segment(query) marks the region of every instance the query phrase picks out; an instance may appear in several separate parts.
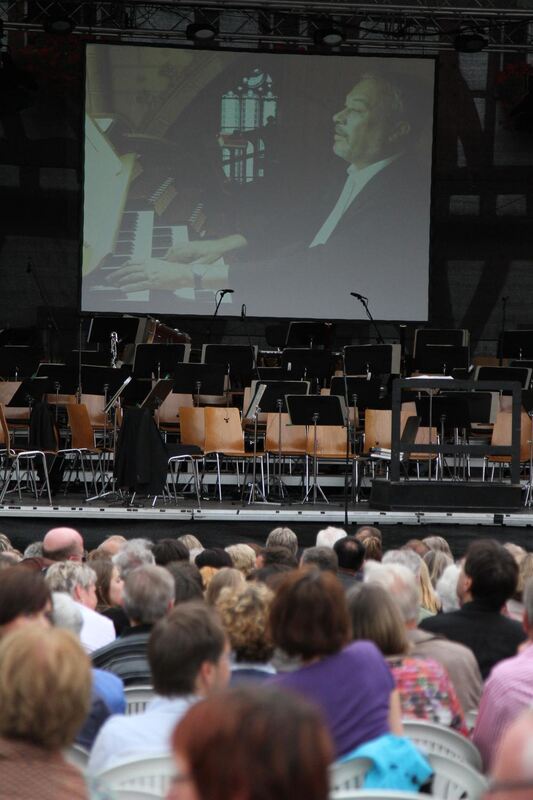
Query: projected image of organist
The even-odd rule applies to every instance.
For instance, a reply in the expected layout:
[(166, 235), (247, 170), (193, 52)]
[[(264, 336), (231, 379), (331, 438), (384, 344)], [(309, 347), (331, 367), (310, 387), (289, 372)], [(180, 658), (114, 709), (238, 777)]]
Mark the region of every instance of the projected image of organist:
[[(227, 184), (236, 187), (227, 194), (227, 206), (232, 209), (218, 237), (207, 231), (203, 238), (172, 246), (158, 258), (131, 259), (109, 274), (105, 281), (124, 292), (164, 290), (169, 293), (188, 287), (195, 290), (231, 285), (236, 291), (237, 303), (246, 302), (253, 313), (268, 313), (267, 302), (275, 303), (275, 315), (295, 315), (295, 300), (302, 299), (302, 289), (313, 289), (302, 315), (325, 314), (323, 302), (335, 302), (354, 289), (378, 302), (377, 316), (385, 319), (424, 318), (426, 312), (429, 256), (430, 164), (433, 87), (431, 70), (421, 60), (413, 67), (389, 69), (385, 59), (356, 59), (364, 62), (350, 86), (344, 65), (343, 84), (349, 90), (338, 97), (338, 111), (326, 81), (315, 84), (325, 94), (304, 94), (298, 101), (302, 114), (301, 124), (292, 109), (292, 126), (287, 127), (285, 115), (290, 96), (280, 92), (278, 117), (268, 120), (279, 158), (267, 179), (256, 180), (255, 201), (263, 213), (254, 208), (256, 226), (250, 225), (244, 184), (237, 184), (228, 176)], [(312, 146), (318, 156), (304, 182), (297, 166), (299, 143), (308, 154)], [(251, 130), (234, 131), (233, 139), (244, 142), (263, 136), (261, 127)], [(309, 108), (323, 114), (315, 126)], [(405, 309), (408, 304), (421, 312), (414, 317)], [(339, 316), (349, 316), (350, 306), (339, 309)], [(279, 281), (284, 288), (282, 294), (273, 290)], [(212, 103), (220, 103), (220, 95), (213, 94)], [(228, 221), (232, 216), (236, 224), (233, 231)], [(258, 217), (263, 225), (258, 238)], [(323, 123), (332, 119), (328, 132)], [(297, 186), (307, 187), (298, 194)], [(327, 314), (336, 313), (329, 305)]]

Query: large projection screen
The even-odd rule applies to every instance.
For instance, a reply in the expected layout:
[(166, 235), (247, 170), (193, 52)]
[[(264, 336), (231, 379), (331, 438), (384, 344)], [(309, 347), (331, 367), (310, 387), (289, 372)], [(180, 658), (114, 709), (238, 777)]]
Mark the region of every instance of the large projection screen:
[(349, 292), (364, 296), (375, 319), (426, 320), (428, 307), (431, 172), (433, 135), (434, 59), (422, 58), (360, 57), (252, 53), (139, 46), (89, 44), (86, 49), (86, 91), (82, 279), (82, 311), (187, 314), (212, 314), (216, 290), (229, 287), (234, 293), (225, 295), (221, 313), (239, 314), (244, 303), (250, 316), (355, 319), (365, 317), (364, 307)]

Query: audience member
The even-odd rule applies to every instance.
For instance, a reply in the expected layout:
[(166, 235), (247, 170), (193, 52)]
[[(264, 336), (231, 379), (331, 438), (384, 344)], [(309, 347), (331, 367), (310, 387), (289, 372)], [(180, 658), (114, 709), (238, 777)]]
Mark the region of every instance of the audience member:
[(175, 605), (192, 600), (201, 600), (204, 598), (202, 577), (197, 567), (189, 562), (170, 562), (165, 568), (173, 578), (175, 591), (174, 596), (174, 601)]
[(445, 569), (437, 582), (436, 591), (442, 606), (442, 611), (446, 612), (458, 610), (460, 606), (457, 591), (457, 585), (459, 576), (461, 569), (459, 565), (452, 564), (445, 568)]
[(442, 552), (449, 557), (453, 562), (453, 555), (450, 548), (449, 544), (446, 539), (440, 536), (435, 535), (431, 536), (425, 537), (422, 541), (430, 550)]
[(93, 653), (93, 665), (102, 669), (110, 670), (121, 678), (125, 685), (140, 684), (149, 682), (150, 674), (147, 658), (147, 649), (149, 637), (153, 626), (157, 621), (165, 616), (174, 603), (175, 589), (173, 578), (165, 568), (152, 565), (146, 565), (129, 572), (125, 580), (123, 596), (124, 609), (130, 624), (115, 641)]
[(512, 598), (506, 603), (506, 613), (510, 618), (521, 622), (523, 619), (525, 608), (523, 600), (523, 594), (526, 583), (533, 577), (533, 553), (525, 553), (519, 561), (519, 570), (517, 586)]
[(435, 590), (438, 582), (447, 566), (453, 563), (453, 561), (450, 556), (439, 550), (429, 550), (423, 558), (429, 573), (429, 578), (433, 587)]
[(91, 693), (91, 677), (88, 659), (78, 641), (67, 631), (48, 629), (32, 624), (8, 634), (0, 643), (0, 798), (6, 800), (88, 800), (88, 793), (82, 776), (78, 769), (67, 763), (62, 753), (73, 741), (88, 712)]
[(333, 526), (329, 526), (319, 531), (316, 537), (316, 546), (321, 547), (323, 546), (333, 548), (336, 541), (346, 537), (347, 535), (345, 530)]
[(495, 755), (489, 790), (484, 797), (488, 800), (531, 800), (533, 793), (533, 761), (531, 754), (533, 743), (533, 709), (528, 708), (513, 722), (509, 726), (503, 734), (499, 747)]
[(43, 541), (37, 541), (29, 544), (25, 549), (23, 553), (23, 558), (38, 558), (43, 556)]
[[(177, 726), (172, 742), (178, 768), (178, 778), (169, 795), (169, 800), (255, 800), (327, 800), (329, 793), (329, 766), (333, 754), (330, 737), (317, 709), (300, 698), (267, 688), (240, 687), (208, 698), (192, 707)], [(182, 784), (179, 776), (187, 776), (187, 785)]]
[(247, 578), (248, 581), (256, 582), (266, 584), (271, 590), (275, 591), (278, 585), (286, 574), (292, 571), (292, 568), (286, 564), (270, 564), (270, 565), (254, 570)]
[(215, 569), (220, 569), (224, 567), (232, 567), (233, 563), (229, 554), (222, 548), (210, 548), (208, 549), (204, 549), (196, 556), (195, 561), (196, 566), (201, 570), (204, 567), (211, 567)]
[(83, 617), (83, 624), (80, 636), (81, 641), (86, 651), (90, 653), (114, 641), (115, 637), (115, 629), (112, 621), (96, 612), (97, 599), (96, 592), (96, 574), (93, 569), (86, 564), (69, 561), (63, 561), (51, 565), (48, 569), (46, 575), (46, 580), (51, 591), (64, 592), (70, 595), (77, 604)]
[(284, 547), (289, 550), (292, 555), (296, 557), (298, 549), (298, 540), (296, 535), (289, 527), (276, 527), (269, 534), (266, 541), (266, 548), (277, 547)]
[(9, 537), (5, 533), (0, 533), (0, 552), (7, 552), (13, 549), (11, 541)]
[(44, 559), (55, 562), (66, 561), (74, 561), (81, 562), (84, 557), (84, 544), (83, 539), (80, 533), (74, 529), (67, 527), (58, 527), (47, 532), (44, 537), (42, 554)]
[(334, 743), (337, 757), (349, 753), (361, 744), (391, 731), (400, 735), (402, 731), (399, 698), (389, 669), (382, 655), (372, 642), (351, 642), (351, 626), (343, 588), (334, 575), (314, 569), (304, 569), (287, 575), (279, 585), (271, 606), (270, 629), (273, 643), (289, 656), (301, 659), (302, 667), (271, 678), (279, 687), (298, 692), (317, 704), (325, 715)]
[(304, 549), (300, 561), (300, 566), (315, 566), (321, 571), (325, 570), (337, 574), (339, 565), (337, 554), (332, 548), (324, 546), (316, 546)]
[(277, 565), (285, 565), (292, 569), (297, 568), (298, 562), (295, 555), (285, 547), (281, 546), (270, 546), (262, 549), (256, 558), (256, 565), (257, 569), (276, 564)]
[(91, 567), (96, 575), (96, 592), (97, 600), (96, 611), (111, 620), (114, 626), (116, 635), (120, 634), (130, 623), (123, 609), (123, 590), (124, 582), (120, 575), (118, 568), (108, 559), (92, 560)]
[(363, 580), (363, 566), (365, 558), (365, 549), (362, 543), (353, 536), (346, 536), (335, 543), (333, 549), (337, 556), (339, 565), (337, 575), (338, 578), (347, 591), (356, 582)]
[(221, 591), (226, 588), (229, 588), (237, 591), (245, 585), (245, 579), (243, 573), (232, 567), (225, 567), (217, 571), (217, 572), (210, 581), (205, 593), (205, 598), (208, 605), (215, 606)]
[(434, 660), (409, 655), (409, 644), (403, 619), (397, 605), (384, 587), (374, 583), (364, 583), (354, 587), (348, 592), (347, 601), (352, 623), (352, 633), (354, 640), (368, 640), (374, 642), (386, 658), (391, 669), (400, 698), (402, 718), (420, 719), (445, 726), (467, 735), (468, 729), (465, 723), (464, 714), (454, 688), (445, 669)]
[(276, 673), (270, 662), (273, 655), (273, 645), (268, 632), (268, 620), (273, 594), (266, 585), (258, 583), (249, 583), (238, 589), (224, 589), (217, 600), (216, 607), (232, 648), (232, 661), (231, 684), (235, 685), (243, 682), (264, 680), (269, 674)]
[(506, 602), (515, 591), (518, 575), (518, 568), (513, 558), (503, 546), (492, 540), (480, 539), (470, 544), (459, 577), (457, 590), (461, 605), (461, 609), (423, 620), (421, 626), (424, 630), (444, 635), (451, 640), (460, 642), (471, 648), (478, 662), (483, 679), (487, 678), (495, 664), (504, 659), (515, 655), (518, 647), (526, 637), (520, 624), (503, 616), (501, 612)]
[(149, 540), (141, 538), (136, 538), (125, 542), (113, 557), (113, 562), (118, 568), (121, 577), (124, 581), (129, 573), (139, 567), (146, 566), (155, 565), (155, 561), (152, 549), (152, 544)]
[(51, 594), (42, 573), (30, 571), (17, 566), (12, 566), (2, 572), (0, 583), (0, 638), (11, 631), (30, 623), (37, 623), (44, 627), (49, 627), (52, 609)]
[(184, 534), (177, 539), (186, 546), (189, 552), (189, 558), (192, 564), (194, 563), (196, 556), (204, 549), (201, 543), (197, 538), (197, 537), (191, 534)]
[(126, 544), (127, 540), (123, 535), (109, 535), (97, 548), (98, 557), (106, 557), (111, 558), (117, 554), (120, 550)]
[(400, 550), (391, 550), (385, 553), (382, 560), (383, 563), (397, 563), (402, 564), (412, 571), (418, 581), (420, 588), (420, 597), (419, 620), (432, 616), (440, 610), (440, 602), (431, 585), (427, 568), (421, 557), (412, 548), (405, 548)]
[(151, 634), (148, 649), (148, 656), (155, 695), (143, 713), (127, 716), (112, 716), (102, 728), (91, 751), (88, 768), (89, 773), (97, 774), (129, 758), (142, 757), (170, 752), (171, 738), (175, 725), (192, 703), (226, 686), (229, 679), (229, 646), (216, 614), (203, 603), (186, 603), (176, 608), (158, 621)]
[(414, 538), (409, 540), (402, 546), (402, 550), (408, 549), (413, 551), (422, 558), (429, 552), (430, 548), (422, 540)]
[(381, 539), (374, 536), (368, 536), (361, 541), (365, 550), (365, 562), (370, 560), (374, 561), (381, 562), (383, 555)]
[(529, 640), (514, 657), (501, 661), (494, 666), (485, 684), (473, 735), (473, 739), (482, 756), (485, 769), (490, 769), (501, 738), (509, 724), (519, 716), (522, 711), (533, 704), (533, 580), (529, 580), (524, 592), (524, 602), (525, 606), (523, 624)]
[(152, 552), (154, 556), (156, 564), (160, 566), (166, 566), (170, 563), (177, 561), (189, 561), (189, 551), (183, 542), (176, 539), (169, 538), (165, 538), (156, 542), (152, 547)]
[(442, 665), (449, 675), (462, 707), (464, 711), (477, 710), (480, 700), (483, 684), (476, 659), (469, 648), (456, 642), (452, 642), (442, 637), (417, 628), (419, 603), (419, 585), (413, 573), (401, 564), (381, 564), (369, 563), (365, 570), (365, 582), (378, 583), (386, 589), (397, 605), (404, 622), (411, 649), (410, 654), (416, 657), (431, 659)]
[(382, 545), (382, 534), (379, 528), (375, 526), (363, 525), (357, 529), (355, 537), (364, 544), (364, 541), (369, 538), (377, 538)]
[(218, 573), (219, 569), (215, 567), (211, 566), (202, 566), (199, 570), (202, 581), (203, 588), (204, 594), (214, 576)]
[(230, 555), (234, 567), (242, 572), (246, 578), (251, 571), (255, 570), (255, 564), (256, 554), (253, 548), (249, 544), (240, 543), (225, 548), (227, 553)]

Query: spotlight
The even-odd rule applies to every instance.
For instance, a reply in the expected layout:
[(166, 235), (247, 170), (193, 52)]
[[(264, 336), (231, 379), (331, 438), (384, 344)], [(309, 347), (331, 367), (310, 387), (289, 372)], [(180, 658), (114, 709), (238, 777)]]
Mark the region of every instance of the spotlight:
[(202, 43), (206, 44), (212, 42), (217, 35), (217, 30), (215, 26), (209, 23), (192, 23), (187, 26), (186, 31), (186, 35), (188, 39), (196, 43)]
[(66, 12), (61, 4), (55, 4), (51, 6), (50, 11), (44, 21), (43, 26), (45, 31), (50, 34), (59, 35), (69, 35), (74, 29), (75, 25), (73, 20), (67, 12)]
[(459, 34), (455, 37), (454, 44), (455, 49), (459, 52), (466, 53), (479, 53), (487, 47), (488, 43), (488, 39), (479, 33), (470, 33), (464, 32)]
[(332, 25), (328, 25), (326, 26), (322, 26), (315, 31), (313, 37), (315, 45), (319, 47), (326, 47), (331, 48), (339, 46), (345, 39), (344, 32), (338, 28)]

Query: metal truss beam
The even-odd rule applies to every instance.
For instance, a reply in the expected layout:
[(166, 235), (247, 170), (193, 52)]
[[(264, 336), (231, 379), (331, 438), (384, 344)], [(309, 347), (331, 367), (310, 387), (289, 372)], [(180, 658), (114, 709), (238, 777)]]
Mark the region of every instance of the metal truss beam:
[(67, 14), (75, 22), (75, 34), (96, 39), (169, 43), (194, 46), (186, 37), (186, 26), (204, 16), (217, 17), (219, 30), (215, 46), (269, 49), (305, 49), (314, 47), (314, 34), (325, 22), (332, 22), (344, 31), (345, 41), (336, 51), (342, 53), (375, 50), (390, 50), (428, 53), (453, 49), (455, 35), (460, 32), (480, 32), (488, 41), (487, 50), (499, 52), (527, 52), (533, 50), (533, 0), (466, 0), (459, 5), (448, 0), (435, 0), (429, 5), (422, 0), (407, 3), (378, 0), (363, 3), (329, 2), (322, 0), (232, 0), (228, 2), (197, 0), (193, 3), (184, 3), (173, 0), (109, 2), (104, 0), (0, 0), (0, 18), (6, 31), (40, 31), (46, 19), (60, 12)]

